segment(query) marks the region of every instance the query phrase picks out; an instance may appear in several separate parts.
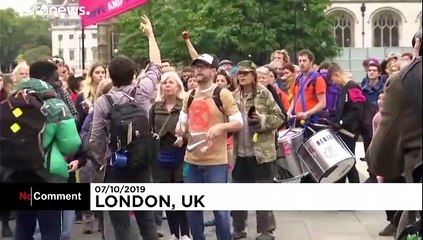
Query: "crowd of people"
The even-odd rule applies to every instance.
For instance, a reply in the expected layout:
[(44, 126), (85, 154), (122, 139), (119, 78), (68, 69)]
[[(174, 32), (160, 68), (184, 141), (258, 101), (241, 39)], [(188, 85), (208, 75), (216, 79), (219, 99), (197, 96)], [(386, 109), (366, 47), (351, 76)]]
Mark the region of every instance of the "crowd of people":
[[(186, 33), (182, 34), (193, 64), (179, 70), (172, 66), (171, 61), (162, 59), (149, 18), (143, 16), (140, 25), (149, 42), (149, 61), (139, 74), (132, 60), (124, 56), (116, 56), (108, 66), (98, 63), (92, 64), (86, 73), (74, 73), (59, 56), (43, 61), (18, 64), (13, 73), (0, 75), (0, 95), (3, 107), (20, 93), (35, 93), (44, 103), (46, 128), (42, 132), (42, 164), (28, 169), (15, 167), (21, 158), (3, 154), (0, 163), (0, 181), (5, 182), (48, 182), (61, 183), (70, 182), (87, 183), (94, 182), (117, 183), (271, 183), (280, 178), (280, 166), (276, 166), (278, 143), (278, 132), (300, 121), (305, 125), (328, 118), (335, 129), (347, 129), (354, 137), (339, 135), (353, 154), (360, 135), (364, 143), (370, 176), (365, 182), (383, 182), (398, 183), (414, 181), (412, 173), (421, 160), (421, 120), (415, 109), (421, 111), (416, 100), (408, 101), (402, 86), (403, 76), (421, 56), (420, 41), (413, 41), (416, 51), (399, 56), (391, 55), (380, 61), (374, 58), (364, 59), (363, 66), (366, 76), (360, 83), (353, 80), (351, 75), (335, 63), (323, 62), (316, 66), (313, 52), (304, 48), (296, 54), (298, 65), (293, 64), (286, 49), (272, 52), (270, 63), (258, 67), (251, 59), (235, 63), (229, 60), (220, 60), (212, 54), (198, 54)], [(75, 221), (82, 219), (84, 235), (104, 230), (103, 214), (89, 211), (15, 211), (2, 213), (3, 237), (15, 236), (16, 240), (38, 239), (37, 230), (43, 239), (70, 240)], [(215, 226), (217, 240), (246, 239), (247, 211), (214, 211), (214, 219), (205, 220), (201, 211), (165, 211), (172, 240), (203, 240), (205, 226)], [(163, 217), (163, 212), (136, 211), (132, 212), (112, 211), (109, 215), (116, 239), (123, 240), (130, 239), (130, 215), (134, 214), (142, 239), (153, 240), (163, 237), (160, 228)], [(257, 211), (257, 240), (275, 240), (276, 221), (272, 211)], [(388, 225), (378, 235), (393, 236), (418, 216), (413, 213), (401, 218), (406, 212), (386, 211)], [(360, 183), (358, 170), (354, 167), (338, 183)], [(330, 86), (336, 89), (336, 104), (329, 100)], [(16, 228), (13, 234), (8, 222), (13, 217), (16, 221)], [(2, 119), (2, 124), (8, 129), (7, 120)], [(301, 182), (314, 182), (305, 177)], [(306, 137), (314, 133), (306, 130)], [(37, 116), (31, 116), (36, 123)], [(7, 143), (2, 141), (2, 149)], [(131, 122), (128, 126), (121, 123)]]

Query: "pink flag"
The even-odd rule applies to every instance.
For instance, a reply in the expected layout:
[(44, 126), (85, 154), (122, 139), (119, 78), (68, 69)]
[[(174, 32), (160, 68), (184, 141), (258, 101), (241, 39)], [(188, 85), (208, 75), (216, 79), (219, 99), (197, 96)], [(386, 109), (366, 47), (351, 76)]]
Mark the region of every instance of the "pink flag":
[(148, 0), (79, 0), (79, 7), (85, 11), (85, 14), (81, 16), (82, 27), (84, 28), (90, 25), (98, 23), (106, 20), (121, 14), (134, 8), (140, 5), (144, 4), (148, 2)]

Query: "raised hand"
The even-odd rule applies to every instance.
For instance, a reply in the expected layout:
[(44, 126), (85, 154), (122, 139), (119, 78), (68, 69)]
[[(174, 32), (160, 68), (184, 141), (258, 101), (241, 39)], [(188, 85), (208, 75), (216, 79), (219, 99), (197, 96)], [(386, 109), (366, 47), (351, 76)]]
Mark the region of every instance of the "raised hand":
[(140, 25), (140, 29), (148, 36), (154, 35), (153, 34), (153, 30), (152, 25), (149, 19), (146, 15), (143, 15), (141, 18)]
[(184, 31), (182, 34), (182, 36), (184, 40), (188, 40), (190, 37), (189, 32), (188, 31)]

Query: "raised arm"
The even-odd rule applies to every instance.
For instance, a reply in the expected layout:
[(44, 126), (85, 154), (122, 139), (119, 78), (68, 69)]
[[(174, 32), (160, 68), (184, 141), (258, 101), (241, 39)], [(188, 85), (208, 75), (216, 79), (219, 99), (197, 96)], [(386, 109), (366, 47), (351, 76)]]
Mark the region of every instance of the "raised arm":
[(148, 17), (144, 15), (141, 18), (140, 26), (141, 30), (145, 33), (148, 38), (149, 44), (149, 50), (150, 62), (152, 63), (161, 64), (161, 56), (159, 48), (156, 41), (152, 26), (150, 21)]
[(160, 51), (155, 38), (151, 23), (147, 16), (142, 16), (140, 24), (140, 27), (144, 33), (145, 33), (149, 40), (149, 46), (150, 62), (147, 66), (144, 73), (140, 74), (137, 79), (139, 89), (137, 92), (137, 94), (142, 96), (142, 100), (138, 99), (138, 101), (143, 102), (149, 102), (153, 96), (156, 89), (156, 87), (160, 80), (161, 74), (161, 70), (160, 66), (161, 62), (161, 58)]
[(183, 37), (188, 49), (190, 56), (192, 60), (196, 59), (199, 55), (197, 51), (195, 49), (191, 42), (189, 37), (189, 33), (185, 31), (182, 34)]

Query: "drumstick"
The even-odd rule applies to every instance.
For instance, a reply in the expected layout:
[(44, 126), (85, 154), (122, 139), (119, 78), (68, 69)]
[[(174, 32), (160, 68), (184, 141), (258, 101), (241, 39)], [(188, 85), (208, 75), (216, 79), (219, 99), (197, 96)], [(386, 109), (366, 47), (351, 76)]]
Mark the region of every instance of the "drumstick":
[(339, 129), (338, 131), (343, 134), (349, 137), (354, 138), (355, 138), (355, 134), (352, 133), (344, 129)]

